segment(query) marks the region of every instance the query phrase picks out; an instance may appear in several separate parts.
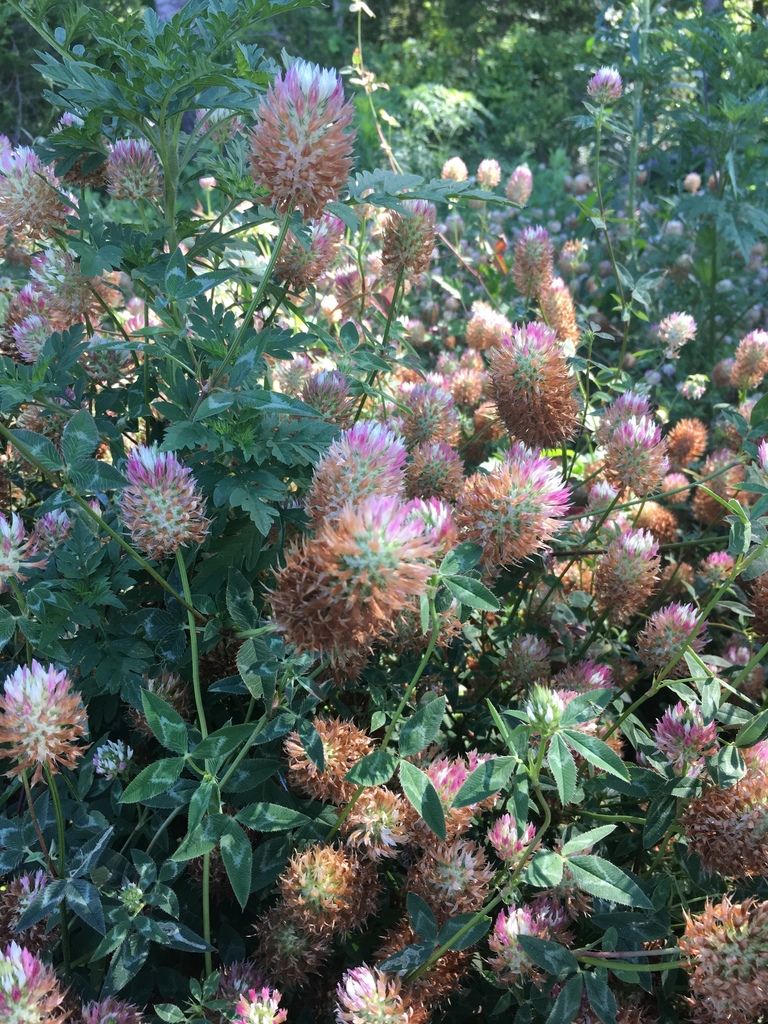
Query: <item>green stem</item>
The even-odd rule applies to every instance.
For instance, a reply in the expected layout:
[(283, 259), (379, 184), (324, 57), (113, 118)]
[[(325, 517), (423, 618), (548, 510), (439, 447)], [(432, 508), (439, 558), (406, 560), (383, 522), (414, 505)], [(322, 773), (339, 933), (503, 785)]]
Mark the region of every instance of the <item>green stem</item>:
[[(434, 601), (434, 594), (429, 599), (430, 609), (431, 633), (427, 647), (415, 672), (393, 716), (382, 740), (380, 751), (385, 751), (399, 722), (405, 708), (434, 651), (440, 627)], [(340, 814), (326, 837), (326, 842), (330, 842), (335, 836), (365, 789), (365, 785), (360, 785)]]
[[(292, 214), (289, 210), (283, 217), (277, 239), (271, 253), (269, 261), (256, 292), (248, 306), (240, 326), (221, 363), (212, 375), (209, 388), (209, 394), (223, 376), (228, 366), (232, 364), (238, 354), (243, 341), (248, 331), (251, 327), (254, 314), (262, 301), (289, 229)], [(205, 397), (202, 393), (198, 398), (190, 415), (190, 420), (194, 420), (195, 415)]]
[(182, 812), (183, 808), (179, 806), (175, 808), (168, 814), (166, 818), (153, 834), (146, 851), (148, 854), (162, 835), (175, 818)]
[(49, 872), (52, 878), (56, 878), (57, 874), (51, 859), (48, 847), (43, 836), (36, 814), (31, 789), (26, 770), (21, 771), (21, 779), (25, 792), (30, 815), (41, 850), (46, 860)]
[(644, 826), (646, 823), (646, 819), (642, 817), (623, 815), (617, 815), (601, 813), (581, 809), (578, 813), (582, 816), (587, 816), (599, 820), (610, 822), (635, 824)]
[[(401, 268), (398, 272), (394, 287), (392, 299), (388, 313), (382, 340), (382, 352), (386, 351), (386, 349), (392, 324), (398, 307), (399, 295), (405, 271)], [(356, 412), (354, 422), (357, 423), (365, 405), (368, 396), (367, 391), (363, 393), (360, 403)], [(378, 371), (373, 369), (370, 373), (366, 382), (366, 388), (372, 388), (376, 380)]]
[[(203, 740), (208, 736), (208, 731), (202, 697), (197, 636), (197, 629), (194, 616), (188, 609), (188, 624), (190, 635), (190, 649), (192, 664), (193, 684), (195, 703), (198, 716), (200, 730)], [(181, 549), (178, 549), (176, 557), (176, 561), (181, 581), (187, 608), (192, 608), (192, 600), (189, 580)]]
[[(691, 964), (687, 961), (676, 961), (671, 963), (647, 964), (627, 964), (622, 961), (621, 966), (625, 971), (640, 972), (644, 973), (649, 972), (658, 972), (689, 968)], [(574, 954), (578, 961), (587, 965), (601, 967), (611, 969), (616, 969), (617, 965), (611, 963), (609, 958), (604, 959), (594, 956), (591, 957), (578, 954)]]
[[(203, 937), (208, 945), (211, 946), (211, 926), (210, 903), (210, 868), (211, 854), (209, 850), (203, 856), (202, 898), (203, 922)], [(212, 952), (208, 950), (204, 954), (204, 958), (206, 977), (209, 977), (213, 972)]]
[[(58, 836), (57, 872), (59, 879), (64, 879), (66, 871), (66, 855), (65, 824), (62, 807), (54, 777), (50, 766), (46, 763), (43, 767), (54, 807), (57, 824)], [(64, 976), (68, 976), (70, 972), (70, 950), (68, 926), (65, 900), (61, 900), (59, 907)]]

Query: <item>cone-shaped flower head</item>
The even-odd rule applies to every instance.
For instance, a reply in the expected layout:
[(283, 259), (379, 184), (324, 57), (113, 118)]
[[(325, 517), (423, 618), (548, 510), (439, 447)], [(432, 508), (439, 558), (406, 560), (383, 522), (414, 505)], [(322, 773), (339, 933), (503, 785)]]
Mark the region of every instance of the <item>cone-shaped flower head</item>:
[[(658, 671), (666, 667), (669, 661), (684, 650), (689, 649), (697, 653), (702, 650), (706, 642), (702, 635), (706, 623), (699, 624), (699, 614), (692, 604), (671, 603), (653, 613), (637, 640), (639, 656), (644, 664), (653, 671)], [(685, 660), (682, 657), (670, 674), (679, 678), (689, 674)]]
[(19, 775), (23, 770), (34, 769), (33, 782), (41, 781), (45, 765), (55, 774), (62, 767), (73, 768), (85, 752), (77, 743), (87, 732), (87, 716), (79, 693), (73, 691), (67, 673), (33, 660), (30, 665), (17, 668), (4, 682), (4, 693), (0, 698), (0, 743), (4, 748), (2, 757), (17, 763), (5, 773), (10, 776)]
[(47, 559), (37, 557), (33, 542), (33, 538), (28, 535), (20, 518), (14, 513), (9, 521), (4, 515), (0, 514), (0, 589), (4, 586), (9, 578), (26, 579), (25, 570), (29, 568), (39, 568), (45, 565)]
[(298, 58), (285, 73), (276, 76), (256, 113), (256, 124), (251, 133), (250, 172), (257, 186), (268, 189), (267, 199), (282, 214), (298, 209), (305, 219), (320, 216), (328, 202), (336, 199), (346, 182), (352, 166), (351, 154), (355, 131), (347, 131), (353, 119), (354, 109), (351, 102), (345, 103), (342, 82), (335, 72)]
[(322, 743), (324, 764), (322, 773), (314, 761), (307, 755), (298, 733), (291, 733), (285, 742), (285, 749), (288, 759), (288, 780), (291, 785), (315, 799), (340, 805), (349, 801), (356, 790), (355, 784), (343, 781), (347, 772), (372, 750), (372, 743), (369, 737), (352, 722), (339, 719), (317, 717), (312, 723)]
[(616, 68), (604, 66), (593, 75), (587, 86), (587, 94), (602, 106), (609, 106), (618, 100), (622, 95), (623, 87), (621, 76)]
[(374, 862), (396, 856), (400, 848), (409, 838), (408, 812), (403, 797), (384, 787), (373, 787), (365, 790), (343, 824), (342, 829), (347, 844)]
[(380, 631), (393, 624), (398, 614), (423, 590), (434, 571), (437, 548), (434, 539), (425, 533), (421, 523), (408, 518), (408, 510), (394, 497), (370, 497), (357, 506), (345, 505), (336, 520), (325, 522), (314, 539), (288, 553), (285, 567), (277, 572), (277, 587), (271, 597), (273, 614), (278, 627), (299, 651), (338, 655), (352, 647), (365, 647)]
[(436, 557), (442, 557), (455, 547), (458, 543), (458, 532), (455, 522), (452, 508), (442, 500), (433, 497), (428, 499), (417, 498), (413, 499), (406, 504), (406, 521), (418, 523), (423, 531), (434, 545), (437, 553)]
[(612, 670), (608, 666), (596, 664), (593, 659), (586, 659), (569, 666), (557, 673), (552, 680), (553, 687), (561, 691), (566, 691), (580, 694), (600, 690), (612, 689), (616, 685)]
[(143, 200), (158, 200), (163, 195), (163, 175), (157, 156), (151, 145), (145, 139), (125, 139), (118, 141), (109, 148), (106, 169), (107, 190), (114, 198), (134, 201)]
[(674, 312), (660, 322), (657, 331), (660, 340), (665, 346), (665, 354), (668, 359), (674, 359), (678, 357), (682, 348), (687, 341), (694, 340), (696, 336), (697, 326), (693, 317), (683, 312)]
[(406, 445), (385, 425), (368, 422), (360, 422), (344, 432), (334, 441), (318, 463), (306, 499), (307, 512), (317, 522), (338, 518), (342, 508), (350, 501), (359, 502), (370, 496), (397, 496), (403, 494)]
[(98, 1002), (94, 1002), (84, 1005), (82, 1009), (82, 1024), (145, 1024), (146, 1018), (135, 1005), (113, 998), (109, 997)]
[(705, 725), (700, 707), (688, 705), (678, 702), (674, 707), (668, 708), (652, 729), (652, 735), (656, 751), (667, 764), (679, 774), (698, 777), (705, 769), (704, 758), (715, 755), (719, 749), (716, 724), (712, 722)]
[(672, 428), (667, 437), (668, 455), (671, 467), (675, 470), (688, 465), (700, 458), (706, 450), (708, 433), (705, 424), (697, 418), (682, 419)]
[(703, 1024), (752, 1024), (768, 1012), (768, 901), (758, 902), (751, 898), (733, 905), (727, 896), (714, 905), (707, 901), (703, 912), (693, 918), (686, 914), (686, 929), (679, 941), (682, 951), (691, 958), (690, 991), (689, 1004), (692, 1018)]
[(736, 784), (724, 790), (708, 785), (700, 796), (691, 801), (681, 818), (690, 851), (699, 857), (705, 872), (716, 872), (726, 878), (741, 878), (768, 875), (768, 777), (766, 759), (766, 746), (764, 742), (742, 752), (746, 766), (746, 773)]
[(573, 436), (578, 422), (578, 404), (575, 394), (575, 381), (555, 332), (542, 323), (531, 323), (516, 327), (490, 351), (490, 373), (493, 397), (500, 415), (511, 435), (527, 443), (541, 447), (552, 447)]
[(32, 314), (13, 326), (11, 330), (11, 335), (20, 357), (25, 363), (35, 363), (45, 343), (54, 331), (53, 325), (46, 315), (39, 314)]
[(542, 684), (535, 684), (525, 705), (524, 710), (530, 727), (533, 733), (546, 739), (558, 731), (561, 719), (566, 707), (567, 701), (563, 693)]
[(25, 234), (33, 239), (45, 236), (50, 237), (53, 229), (63, 225), (68, 211), (56, 190), (62, 188), (52, 171), (41, 163), (40, 159), (30, 148), (20, 147), (15, 150), (3, 150), (0, 154), (0, 236), (8, 230), (15, 235)]
[(346, 375), (336, 370), (328, 370), (312, 375), (304, 384), (301, 394), (301, 400), (314, 409), (328, 421), (342, 427), (348, 427), (351, 423), (355, 403), (349, 389), (349, 385)]
[(22, 931), (17, 930), (19, 921), (37, 895), (47, 886), (49, 880), (45, 872), (37, 870), (34, 874), (26, 873), (5, 882), (0, 889), (0, 948), (4, 948), (9, 939), (20, 939), (30, 953), (45, 951), (55, 937), (50, 934), (47, 927), (47, 916)]
[(348, 930), (360, 927), (375, 909), (379, 891), (375, 866), (367, 860), (362, 860), (352, 851), (329, 846), (316, 845), (294, 854), (278, 880), (286, 912), (308, 931), (324, 937), (333, 932), (342, 934)]
[(628, 391), (621, 395), (605, 409), (601, 417), (600, 423), (595, 433), (595, 438), (599, 444), (604, 445), (609, 441), (617, 427), (633, 417), (637, 418), (648, 416), (650, 412), (650, 405), (647, 397), (632, 391)]
[(425, 1011), (417, 1014), (403, 990), (402, 981), (397, 975), (388, 974), (364, 964), (346, 972), (336, 990), (337, 1003), (335, 1011), (336, 1024), (421, 1024), (429, 1018)]
[(489, 190), (495, 189), (498, 185), (501, 179), (501, 168), (498, 162), (494, 159), (485, 159), (478, 165), (477, 176), (478, 184), (483, 188)]
[(292, 231), (288, 232), (276, 265), (276, 275), (282, 279), (297, 293), (303, 291), (316, 283), (319, 278), (328, 270), (338, 250), (344, 234), (344, 224), (339, 218), (325, 213), (320, 219), (311, 224), (308, 248)]
[(633, 417), (618, 425), (605, 445), (606, 459), (605, 474), (614, 485), (632, 490), (640, 497), (658, 490), (669, 468), (666, 442), (662, 437), (660, 428), (649, 416)]
[(685, 177), (683, 181), (683, 189), (687, 192), (694, 194), (698, 192), (702, 184), (701, 176), (695, 172), (689, 172)]
[(513, 904), (501, 912), (496, 919), (489, 941), (489, 947), (494, 954), (489, 963), (500, 982), (506, 985), (520, 987), (530, 978), (536, 979), (540, 978), (540, 972), (524, 951), (518, 940), (520, 935), (531, 936), (548, 941), (552, 936), (552, 929), (546, 915), (538, 914), (532, 905), (525, 905), (518, 907)]
[(503, 337), (511, 332), (512, 325), (508, 318), (495, 310), (486, 302), (480, 300), (473, 302), (470, 318), (467, 325), (466, 336), (467, 345), (472, 349), (482, 351), (500, 343)]
[(506, 185), (505, 192), (507, 199), (522, 206), (526, 205), (530, 197), (533, 186), (533, 176), (527, 164), (522, 164), (515, 168), (508, 180)]
[(553, 261), (554, 251), (551, 241), (545, 227), (526, 227), (520, 234), (515, 245), (512, 275), (520, 294), (529, 298), (540, 295), (551, 286), (553, 274)]
[(435, 497), (448, 501), (455, 501), (462, 488), (464, 480), (463, 464), (456, 450), (446, 443), (441, 441), (417, 444), (411, 452), (411, 457), (405, 471), (406, 494), (410, 497), (428, 498)]
[(281, 983), (287, 986), (301, 986), (307, 984), (311, 975), (320, 973), (330, 956), (332, 931), (328, 929), (321, 935), (306, 929), (288, 913), (285, 904), (278, 903), (260, 917), (256, 923), (254, 934), (258, 937), (259, 945), (257, 956), (258, 963), (267, 977), (280, 977)]
[(94, 291), (103, 291), (103, 284), (95, 279), (90, 279), (81, 274), (79, 262), (69, 253), (56, 249), (48, 249), (32, 259), (30, 270), (31, 281), (44, 297), (47, 315), (56, 323), (66, 326), (83, 319), (87, 315), (94, 315), (100, 311), (97, 301), (94, 297)]
[(217, 998), (227, 999), (231, 1004), (236, 1004), (240, 996), (246, 994), (252, 989), (260, 990), (263, 986), (264, 979), (260, 971), (251, 961), (241, 960), (226, 965), (219, 971), (219, 983), (217, 991)]
[(610, 621), (620, 623), (627, 621), (641, 607), (656, 588), (660, 563), (657, 542), (650, 532), (643, 530), (628, 530), (612, 540), (598, 561), (595, 576), (595, 588), (599, 608), (608, 610)]
[(209, 522), (204, 515), (205, 503), (190, 470), (182, 465), (172, 452), (159, 452), (156, 444), (151, 447), (139, 446), (132, 450), (128, 458), (125, 470), (129, 483), (121, 492), (119, 503), (122, 519), (134, 545), (150, 557), (159, 560), (176, 553), (183, 544), (201, 544), (207, 536)]
[(423, 273), (430, 267), (436, 234), (436, 207), (426, 200), (416, 199), (402, 201), (402, 211), (391, 211), (386, 218), (382, 247), (381, 258), (383, 266), (390, 276), (395, 277), (401, 272), (416, 275)]
[(459, 416), (451, 393), (444, 385), (429, 381), (417, 384), (403, 383), (397, 396), (400, 404), (398, 411), (401, 431), (409, 446), (413, 447), (422, 443), (441, 441), (454, 445), (458, 443), (460, 432)]
[(749, 333), (739, 342), (731, 371), (731, 384), (740, 390), (758, 387), (768, 372), (768, 331), (762, 330), (756, 330)]
[(494, 874), (482, 848), (474, 841), (458, 838), (451, 841), (435, 843), (428, 848), (412, 868), (408, 877), (408, 889), (421, 896), (430, 906), (439, 922), (443, 922), (449, 917), (457, 914), (473, 912), (481, 907)]
[(488, 829), (487, 838), (498, 856), (510, 870), (514, 870), (519, 864), (527, 848), (532, 843), (536, 831), (535, 826), (529, 824), (520, 829), (512, 814), (506, 813), (496, 820), (492, 826)]
[(466, 181), (468, 177), (468, 170), (466, 165), (460, 157), (456, 156), (447, 160), (442, 167), (441, 176), (443, 180), (452, 180), (458, 182)]
[(66, 1019), (68, 1015), (62, 1007), (64, 995), (52, 968), (41, 961), (39, 957), (12, 941), (0, 955), (0, 1020), (5, 1024), (58, 1024)]
[(727, 551), (716, 551), (709, 554), (700, 564), (699, 571), (704, 580), (712, 587), (719, 587), (727, 579), (734, 567), (736, 561)]
[(49, 555), (55, 552), (60, 545), (69, 537), (73, 526), (71, 519), (65, 511), (58, 509), (40, 516), (36, 523), (31, 539), (31, 548), (36, 554)]
[(234, 1024), (283, 1024), (287, 1019), (287, 1011), (279, 1006), (281, 995), (277, 990), (265, 986), (257, 990), (251, 988), (247, 994), (241, 994), (236, 1008), (237, 1013), (234, 1019)]
[(552, 536), (557, 532), (561, 519), (567, 512), (570, 495), (569, 489), (563, 485), (559, 468), (553, 461), (543, 457), (522, 444), (516, 444), (489, 473), (478, 472), (468, 478), (457, 503), (456, 521), (463, 538), (483, 546), (482, 564), (489, 575), (496, 575), (504, 565), (509, 565), (544, 549)]
[(570, 290), (561, 277), (553, 277), (549, 286), (540, 293), (540, 305), (547, 322), (554, 331), (561, 342), (575, 347), (579, 339), (579, 335), (572, 295)]
[(526, 687), (538, 681), (548, 679), (551, 672), (550, 658), (551, 650), (550, 645), (544, 640), (532, 634), (523, 634), (512, 641), (507, 652), (499, 664), (499, 674), (502, 681), (510, 680), (516, 690)]

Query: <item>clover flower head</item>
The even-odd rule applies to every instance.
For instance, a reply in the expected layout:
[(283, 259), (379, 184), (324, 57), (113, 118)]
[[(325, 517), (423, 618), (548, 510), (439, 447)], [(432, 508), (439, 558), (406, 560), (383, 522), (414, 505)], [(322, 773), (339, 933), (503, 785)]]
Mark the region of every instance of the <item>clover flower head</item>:
[(156, 154), (150, 143), (143, 139), (125, 139), (118, 141), (109, 147), (106, 170), (107, 187), (110, 194), (117, 199), (136, 201), (141, 200), (157, 200), (162, 196), (163, 184), (163, 174)]
[(237, 1006), (237, 1014), (234, 1020), (234, 1024), (283, 1024), (287, 1018), (287, 1011), (279, 1006), (281, 994), (275, 989), (264, 986), (259, 989), (250, 989), (247, 994), (241, 994)]
[(477, 176), (478, 184), (485, 189), (491, 190), (497, 187), (501, 179), (501, 168), (498, 162), (494, 159), (485, 159), (478, 165)]
[(62, 1007), (64, 995), (52, 968), (41, 961), (40, 957), (12, 941), (0, 955), (0, 1018), (4, 1024), (62, 1024), (68, 1015)]
[(533, 184), (533, 176), (527, 164), (522, 164), (515, 168), (508, 179), (505, 190), (505, 195), (509, 200), (522, 206), (526, 205), (532, 192)]
[(95, 773), (110, 781), (124, 775), (133, 756), (133, 749), (121, 740), (115, 741), (111, 740), (98, 747), (93, 757), (93, 764)]
[(677, 772), (697, 776), (704, 771), (704, 758), (716, 754), (718, 749), (717, 730), (715, 722), (704, 723), (701, 710), (698, 706), (679, 703), (668, 709), (658, 721), (652, 731), (654, 743), (657, 753), (663, 757), (667, 764)]
[(468, 170), (466, 165), (460, 157), (455, 156), (446, 160), (443, 165), (441, 173), (441, 178), (445, 180), (452, 180), (458, 182), (466, 181), (468, 177)]
[(498, 856), (511, 871), (517, 868), (525, 852), (533, 840), (536, 830), (532, 824), (527, 824), (521, 830), (512, 814), (506, 813), (496, 820), (492, 826), (488, 829), (487, 838)]
[(515, 245), (512, 275), (516, 286), (521, 295), (529, 297), (538, 296), (551, 286), (553, 275), (553, 262), (554, 252), (552, 242), (546, 229), (541, 226), (525, 227), (518, 237)]
[[(703, 635), (705, 623), (699, 624), (699, 614), (693, 605), (675, 602), (667, 605), (655, 612), (648, 620), (644, 629), (638, 636), (638, 653), (644, 664), (652, 670), (660, 670), (666, 667), (667, 663), (687, 648), (697, 653), (703, 649), (706, 641)], [(679, 678), (688, 674), (685, 660), (681, 658), (671, 672), (671, 676)]]
[(621, 77), (616, 68), (604, 66), (593, 75), (587, 86), (587, 94), (602, 106), (610, 106), (622, 97), (623, 85)]

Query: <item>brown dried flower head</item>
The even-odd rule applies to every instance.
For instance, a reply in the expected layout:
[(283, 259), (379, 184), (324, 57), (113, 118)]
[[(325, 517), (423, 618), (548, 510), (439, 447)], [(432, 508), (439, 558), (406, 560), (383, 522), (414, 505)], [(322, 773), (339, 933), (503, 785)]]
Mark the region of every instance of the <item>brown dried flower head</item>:
[(500, 342), (503, 337), (511, 332), (512, 325), (508, 318), (495, 310), (487, 303), (481, 300), (477, 300), (472, 305), (469, 319), (466, 330), (466, 341), (468, 346), (475, 351), (481, 351), (492, 347)]
[(667, 436), (667, 444), (670, 467), (674, 470), (678, 470), (698, 460), (706, 452), (708, 434), (705, 424), (696, 417), (679, 421), (672, 429)]
[(350, 800), (357, 787), (352, 783), (344, 783), (344, 777), (351, 767), (372, 751), (372, 743), (369, 737), (352, 722), (334, 718), (319, 718), (314, 719), (312, 723), (322, 742), (324, 761), (324, 767), (322, 771), (306, 752), (298, 733), (291, 733), (285, 742), (285, 749), (288, 760), (288, 781), (292, 786), (315, 799), (341, 805)]
[(267, 977), (278, 978), (288, 987), (303, 987), (311, 981), (311, 976), (321, 974), (331, 956), (332, 928), (321, 931), (307, 929), (303, 920), (297, 920), (283, 903), (278, 903), (255, 921), (254, 934), (260, 944), (255, 958)]
[(605, 552), (598, 560), (595, 575), (595, 588), (598, 606), (608, 612), (610, 621), (620, 623), (628, 621), (645, 603), (657, 587), (659, 566), (658, 543), (647, 530), (629, 530), (620, 534), (610, 542)]
[(331, 846), (317, 845), (293, 855), (278, 881), (286, 914), (308, 932), (322, 937), (360, 928), (376, 908), (379, 892), (375, 866), (369, 861), (360, 859), (354, 852)]
[(543, 315), (547, 323), (555, 332), (559, 341), (575, 348), (579, 340), (579, 335), (574, 304), (570, 290), (561, 277), (554, 277), (549, 286), (540, 293), (540, 304)]
[(388, 215), (385, 226), (381, 257), (384, 269), (391, 276), (407, 273), (414, 276), (424, 273), (428, 270), (431, 263), (436, 234), (436, 207), (425, 199), (403, 200), (402, 211), (391, 211)]

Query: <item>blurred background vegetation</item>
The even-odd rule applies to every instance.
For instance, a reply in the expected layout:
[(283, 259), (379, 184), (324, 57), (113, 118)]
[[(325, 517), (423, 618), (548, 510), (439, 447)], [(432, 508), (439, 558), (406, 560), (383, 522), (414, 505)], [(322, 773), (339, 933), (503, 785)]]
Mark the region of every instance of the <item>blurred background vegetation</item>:
[[(322, 6), (277, 17), (267, 50), (276, 56), (281, 49), (327, 65), (351, 69), (362, 27), (364, 68), (376, 76), (371, 98), (397, 158), (406, 169), (432, 173), (447, 155), (460, 152), (467, 163), (490, 155), (508, 164), (522, 159), (547, 160), (558, 148), (573, 157), (580, 138), (569, 118), (580, 113), (584, 78), (573, 70), (588, 72), (611, 58), (611, 27), (635, 9), (660, 7), (649, 0), (608, 5), (598, 0), (367, 0), (367, 5), (343, 0), (328, 0)], [(20, 145), (49, 130), (56, 117), (44, 97), (44, 83), (33, 67), (39, 40), (5, 2), (0, 7), (0, 131)], [(669, 0), (664, 6), (670, 14), (684, 17), (725, 6), (725, 17), (764, 14), (765, 0)], [(359, 139), (361, 166), (372, 167), (384, 162), (369, 101), (358, 87), (361, 128)], [(136, 0), (89, 0), (90, 4), (122, 20), (151, 5)], [(52, 26), (58, 24), (68, 0), (39, 0)], [(179, 6), (184, 0), (159, 0), (158, 7)]]

